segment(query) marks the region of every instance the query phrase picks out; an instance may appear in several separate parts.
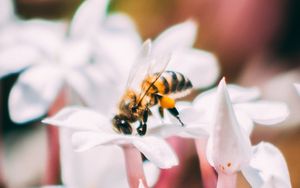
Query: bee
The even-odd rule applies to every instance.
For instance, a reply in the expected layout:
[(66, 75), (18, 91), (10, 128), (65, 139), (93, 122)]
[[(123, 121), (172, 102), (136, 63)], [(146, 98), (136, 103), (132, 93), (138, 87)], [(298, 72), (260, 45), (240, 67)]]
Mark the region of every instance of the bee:
[(161, 117), (164, 118), (164, 109), (168, 110), (180, 123), (183, 127), (184, 124), (179, 117), (179, 113), (175, 106), (175, 99), (182, 97), (190, 93), (192, 86), (191, 81), (181, 73), (172, 71), (165, 71), (166, 68), (170, 60), (171, 55), (155, 57), (151, 57), (151, 41), (147, 40), (143, 45), (142, 49), (140, 52), (136, 61), (131, 69), (127, 83), (125, 92), (119, 103), (118, 108), (119, 110), (112, 120), (113, 128), (116, 132), (126, 134), (132, 134), (132, 123), (139, 121), (139, 125), (136, 130), (139, 135), (145, 135), (147, 130), (147, 124), (148, 116), (152, 114), (149, 108), (155, 105), (159, 106), (158, 110)]

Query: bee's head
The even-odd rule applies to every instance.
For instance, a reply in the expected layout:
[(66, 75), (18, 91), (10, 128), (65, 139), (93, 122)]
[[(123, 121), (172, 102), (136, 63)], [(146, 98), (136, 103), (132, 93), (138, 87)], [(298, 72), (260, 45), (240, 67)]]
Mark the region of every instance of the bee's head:
[(128, 118), (126, 116), (122, 115), (115, 115), (113, 119), (112, 118), (113, 128), (117, 133), (129, 134), (132, 134), (132, 128), (128, 121)]

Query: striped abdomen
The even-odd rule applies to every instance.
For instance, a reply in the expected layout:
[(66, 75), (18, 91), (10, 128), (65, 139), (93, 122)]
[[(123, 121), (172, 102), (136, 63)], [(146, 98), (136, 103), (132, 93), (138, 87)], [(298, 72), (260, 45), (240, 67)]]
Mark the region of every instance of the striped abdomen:
[[(192, 87), (192, 84), (190, 80), (182, 74), (178, 72), (170, 71), (165, 71), (151, 87), (152, 87), (150, 93), (158, 93), (164, 95), (170, 95), (174, 98), (179, 98), (189, 94)], [(145, 79), (142, 86), (143, 89), (148, 88), (153, 81), (153, 80), (156, 76), (154, 74)]]

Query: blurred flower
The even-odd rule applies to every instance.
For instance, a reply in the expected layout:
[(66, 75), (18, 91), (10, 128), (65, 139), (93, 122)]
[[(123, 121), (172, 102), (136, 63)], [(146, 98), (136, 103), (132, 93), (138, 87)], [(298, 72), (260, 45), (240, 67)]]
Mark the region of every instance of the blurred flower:
[[(218, 182), (217, 187), (235, 187), (236, 175), (237, 172), (242, 171), (246, 178), (253, 187), (266, 187), (271, 185), (277, 187), (291, 187), (287, 167), (280, 151), (270, 144), (261, 144), (252, 150), (249, 135), (243, 128), (244, 121), (238, 121), (237, 117), (234, 111), (224, 79), (219, 84), (217, 93), (216, 104), (212, 132), (208, 140), (207, 151), (207, 157), (209, 162), (216, 170), (218, 174)], [(270, 155), (272, 162), (277, 162), (273, 165), (278, 165), (278, 169), (274, 170), (272, 165), (263, 165)]]
[[(101, 104), (97, 103), (97, 98), (102, 98), (118, 90), (118, 85), (114, 83), (116, 73), (122, 81), (123, 68), (129, 66), (127, 60), (131, 62), (140, 44), (140, 39), (131, 20), (125, 15), (116, 13), (109, 16), (106, 12), (108, 1), (98, 0), (87, 0), (80, 6), (73, 19), (68, 33), (66, 33), (66, 24), (58, 22), (41, 20), (17, 21), (11, 24), (7, 24), (0, 32), (0, 77), (25, 70), (19, 77), (10, 94), (9, 101), (10, 116), (15, 122), (22, 123), (36, 118), (48, 112), (59, 92), (66, 86), (70, 86), (72, 99), (68, 98), (69, 103), (79, 102), (96, 108), (110, 104), (112, 100), (103, 100)], [(116, 149), (101, 149), (83, 154), (75, 154), (71, 149), (69, 138), (71, 132), (63, 129), (60, 133), (62, 176), (64, 184), (71, 187), (99, 187), (99, 183), (112, 182), (109, 178), (99, 178), (98, 176), (111, 170), (113, 175), (124, 174), (121, 169), (125, 169), (124, 164), (118, 160)], [(116, 166), (90, 163), (100, 152), (103, 156), (103, 160), (110, 160), (115, 154)], [(119, 185), (124, 185), (121, 178)]]
[[(130, 56), (130, 50), (134, 50), (134, 46), (138, 46), (139, 38), (127, 17), (119, 15), (114, 15), (102, 25), (100, 21), (104, 21), (104, 17), (92, 17), (95, 13), (99, 14), (98, 7), (105, 7), (102, 11), (101, 14), (105, 15), (107, 1), (94, 0), (90, 0), (83, 3), (75, 15), (70, 28), (70, 34), (66, 39), (65, 34), (65, 29), (58, 29), (55, 23), (37, 20), (24, 21), (7, 29), (5, 33), (1, 35), (5, 48), (0, 51), (1, 76), (20, 71), (27, 67), (29, 67), (22, 73), (13, 87), (9, 99), (9, 109), (12, 120), (19, 123), (23, 123), (41, 116), (46, 113), (64, 84), (70, 85), (87, 105), (94, 105), (96, 95), (93, 86), (103, 82), (103, 77), (108, 78), (105, 74), (111, 73), (111, 78), (116, 65), (109, 65), (110, 59), (108, 59), (107, 54), (103, 55), (99, 54), (99, 45), (105, 46), (118, 45)], [(114, 38), (119, 35), (120, 41), (106, 41), (106, 45), (102, 42), (97, 42), (97, 40), (102, 33), (101, 31), (110, 32), (114, 34), (109, 38)], [(96, 27), (94, 32), (87, 32), (91, 26), (91, 21), (96, 22), (93, 28)], [(126, 22), (118, 22), (118, 19), (127, 19)], [(104, 69), (101, 63), (105, 63), (106, 68)], [(89, 18), (89, 21), (83, 21), (84, 18)], [(121, 41), (122, 38), (128, 40), (126, 41)], [(85, 28), (84, 30), (77, 28)]]
[[(138, 149), (141, 152), (152, 162), (161, 168), (170, 168), (173, 166), (178, 164), (178, 159), (171, 149), (165, 141), (154, 136), (143, 136), (143, 137), (132, 135), (126, 135), (118, 134), (113, 131), (110, 119), (103, 115), (87, 109), (78, 107), (69, 107), (63, 109), (53, 117), (43, 120), (44, 123), (60, 126), (77, 130), (72, 137), (72, 141), (77, 151), (84, 151), (100, 145), (118, 145), (122, 147), (125, 153), (125, 158), (127, 169), (129, 185), (138, 185), (137, 180), (144, 178), (144, 174), (141, 168), (142, 161), (141, 156), (134, 148)], [(134, 180), (129, 177), (135, 174)]]

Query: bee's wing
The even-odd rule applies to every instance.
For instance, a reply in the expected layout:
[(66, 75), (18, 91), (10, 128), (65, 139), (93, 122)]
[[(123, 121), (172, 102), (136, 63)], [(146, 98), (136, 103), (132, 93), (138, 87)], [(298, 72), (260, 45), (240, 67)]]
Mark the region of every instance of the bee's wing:
[(135, 92), (140, 93), (141, 88), (141, 84), (142, 82), (149, 73), (149, 69), (151, 66), (151, 61), (153, 61), (151, 57), (151, 40), (146, 40), (148, 41), (145, 41), (135, 61), (130, 70), (129, 76), (127, 82), (126, 89), (133, 89)]
[(149, 75), (155, 76), (152, 82), (149, 86), (149, 87), (145, 89), (145, 88), (143, 89), (138, 98), (138, 105), (140, 105), (140, 103), (143, 99), (148, 93), (150, 90), (150, 89), (155, 83), (159, 78), (161, 75), (165, 70), (167, 66), (171, 59), (171, 54), (166, 54), (162, 55), (158, 55), (152, 59), (151, 63), (147, 72), (146, 76)]

